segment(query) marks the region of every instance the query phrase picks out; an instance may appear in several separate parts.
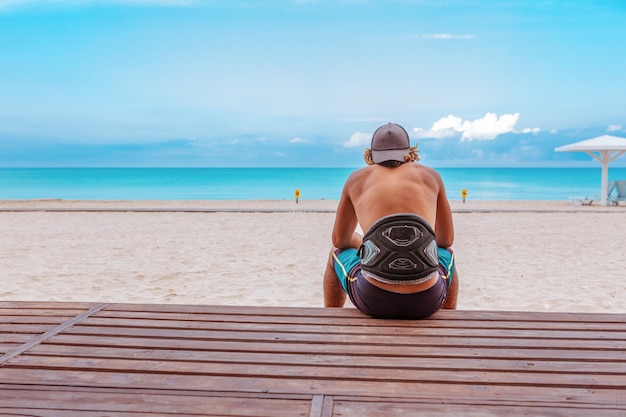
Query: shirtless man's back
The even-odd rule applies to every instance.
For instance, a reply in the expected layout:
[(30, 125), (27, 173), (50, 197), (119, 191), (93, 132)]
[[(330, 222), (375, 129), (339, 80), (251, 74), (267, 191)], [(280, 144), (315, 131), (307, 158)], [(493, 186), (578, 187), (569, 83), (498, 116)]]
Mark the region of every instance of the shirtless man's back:
[[(325, 276), (325, 306), (342, 307), (347, 293), (358, 308), (362, 305), (369, 306), (361, 309), (373, 316), (405, 318), (420, 317), (438, 310), (445, 300), (445, 308), (455, 308), (458, 279), (454, 279), (454, 268), (451, 250), (454, 238), (452, 215), (441, 176), (434, 170), (417, 162), (417, 149), (410, 147), (408, 135), (400, 125), (390, 124), (381, 126), (373, 136), (371, 148), (366, 151), (365, 159), (370, 165), (352, 173), (345, 183), (337, 210), (332, 236), (333, 248)], [(356, 230), (358, 225), (367, 233), (374, 224), (386, 216), (393, 216), (400, 213), (406, 213), (418, 216), (433, 229), (435, 240), (441, 254), (450, 265), (444, 265), (443, 273), (435, 274), (429, 279), (416, 284), (384, 279), (374, 274), (361, 274), (361, 258), (355, 259), (355, 252), (363, 243), (363, 238)], [(381, 306), (382, 314), (377, 314), (376, 301), (400, 293), (399, 299), (414, 294), (414, 300), (407, 300), (406, 314)], [(434, 286), (438, 289), (437, 297), (425, 297), (431, 304), (441, 303), (428, 308), (412, 312), (410, 306), (420, 302), (420, 295), (425, 296)], [(372, 293), (371, 300), (362, 299)], [(352, 271), (343, 270), (349, 265)], [(385, 293), (376, 294), (379, 289)], [(357, 257), (363, 254), (356, 251)]]

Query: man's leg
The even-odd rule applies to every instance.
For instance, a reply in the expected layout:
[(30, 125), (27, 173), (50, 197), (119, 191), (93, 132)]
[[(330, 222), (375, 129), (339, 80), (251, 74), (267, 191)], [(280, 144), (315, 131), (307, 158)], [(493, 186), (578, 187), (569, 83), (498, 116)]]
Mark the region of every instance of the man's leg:
[(457, 270), (455, 266), (452, 277), (452, 281), (448, 290), (446, 300), (442, 308), (445, 309), (449, 309), (456, 310), (458, 294), (458, 286), (459, 286)]
[(329, 257), (324, 275), (324, 281), (323, 285), (324, 293), (324, 303), (325, 307), (343, 307), (345, 303), (347, 296), (343, 289), (334, 269), (334, 260), (333, 256), (334, 248), (332, 249)]

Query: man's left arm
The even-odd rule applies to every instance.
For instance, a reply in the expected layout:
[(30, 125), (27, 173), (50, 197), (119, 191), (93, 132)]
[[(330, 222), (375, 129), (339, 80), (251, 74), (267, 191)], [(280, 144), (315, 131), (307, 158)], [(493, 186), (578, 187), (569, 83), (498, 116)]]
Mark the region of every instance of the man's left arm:
[(437, 198), (437, 208), (435, 230), (436, 238), (438, 246), (446, 248), (451, 247), (454, 241), (454, 228), (453, 224), (452, 213), (443, 182), (439, 176), (440, 187)]

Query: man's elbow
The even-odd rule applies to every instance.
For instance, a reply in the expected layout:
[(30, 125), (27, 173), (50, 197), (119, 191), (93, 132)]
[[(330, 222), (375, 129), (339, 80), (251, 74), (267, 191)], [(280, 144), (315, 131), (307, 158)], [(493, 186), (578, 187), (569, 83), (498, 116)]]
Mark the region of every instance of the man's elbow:
[(357, 244), (357, 242), (349, 236), (337, 235), (333, 234), (332, 237), (332, 243), (334, 247), (340, 249), (344, 249), (353, 247), (357, 247), (361, 244)]
[(448, 236), (437, 236), (436, 240), (438, 246), (444, 248), (448, 248), (452, 246), (454, 241), (454, 237), (455, 236), (452, 235)]
[(346, 239), (342, 239), (341, 236), (337, 235), (333, 233), (331, 238), (332, 244), (335, 248), (337, 248), (341, 249), (345, 248), (345, 244), (344, 240)]

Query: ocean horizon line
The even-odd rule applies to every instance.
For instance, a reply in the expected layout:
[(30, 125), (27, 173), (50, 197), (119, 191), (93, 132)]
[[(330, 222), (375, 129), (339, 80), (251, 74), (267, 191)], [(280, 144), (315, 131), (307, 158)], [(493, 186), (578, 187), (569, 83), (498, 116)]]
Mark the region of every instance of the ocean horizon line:
[[(156, 168), (99, 168), (0, 168), (0, 200), (43, 199), (91, 200), (286, 200), (294, 198), (295, 191), (299, 190), (300, 198), (310, 200), (339, 200), (343, 184), (355, 168), (290, 168), (284, 167), (212, 168)], [(464, 191), (468, 198), (479, 200), (560, 200), (578, 196), (582, 197), (600, 195), (601, 168), (510, 168), (477, 167), (473, 168), (436, 168), (444, 182), (449, 199), (459, 199)], [(626, 168), (617, 167), (609, 169), (609, 179), (626, 179)]]

